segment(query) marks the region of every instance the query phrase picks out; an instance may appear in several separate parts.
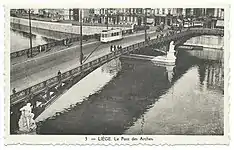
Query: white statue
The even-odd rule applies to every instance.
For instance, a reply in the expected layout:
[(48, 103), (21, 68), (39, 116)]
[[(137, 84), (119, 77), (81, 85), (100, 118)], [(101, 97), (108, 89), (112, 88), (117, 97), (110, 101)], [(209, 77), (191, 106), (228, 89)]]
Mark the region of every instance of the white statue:
[(174, 74), (174, 71), (173, 73), (174, 66), (166, 66), (166, 68), (168, 76), (168, 80), (171, 84)]
[(167, 54), (167, 59), (173, 60), (177, 59), (176, 58), (174, 54), (175, 50), (173, 49), (175, 48), (174, 41), (171, 41), (170, 43), (169, 50)]
[(21, 115), (18, 123), (19, 127), (19, 131), (22, 133), (26, 134), (31, 132), (35, 132), (37, 126), (36, 125), (35, 120), (33, 120), (34, 114), (30, 111), (32, 111), (32, 107), (30, 103), (28, 103), (20, 109), (21, 113)]

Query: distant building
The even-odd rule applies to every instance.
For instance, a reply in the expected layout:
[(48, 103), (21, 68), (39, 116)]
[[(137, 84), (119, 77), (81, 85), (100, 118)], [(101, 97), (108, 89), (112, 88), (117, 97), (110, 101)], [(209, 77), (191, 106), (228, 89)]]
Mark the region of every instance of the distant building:
[[(180, 22), (184, 19), (190, 18), (190, 20), (196, 18), (206, 18), (208, 17), (214, 20), (224, 19), (224, 9), (218, 8), (93, 8), (89, 9), (85, 8), (87, 9), (82, 9), (82, 17), (84, 23), (94, 23), (109, 24), (135, 25), (144, 25), (145, 21), (147, 25), (155, 26), (162, 23), (166, 25), (171, 25), (174, 23)], [(38, 15), (42, 17), (46, 17), (58, 19), (63, 20), (71, 20), (80, 21), (80, 9), (74, 9), (31, 9), (33, 14)], [(28, 14), (28, 9), (11, 9), (11, 14)]]
[(95, 21), (99, 23), (107, 23), (107, 19), (109, 24), (119, 24), (134, 25), (132, 24), (140, 25), (144, 25), (145, 19), (146, 17), (146, 23), (149, 25), (158, 25), (162, 22), (169, 25), (172, 24), (173, 20), (173, 17), (177, 16), (177, 12), (175, 8), (154, 8), (156, 9), (148, 8), (115, 8), (117, 9), (109, 8), (102, 8), (100, 9), (95, 9), (94, 14), (96, 17)]
[(82, 16), (83, 22), (91, 22), (92, 17), (94, 13), (94, 10), (93, 9), (71, 9), (71, 13), (73, 17), (74, 18), (70, 20), (80, 21), (80, 10), (82, 11)]

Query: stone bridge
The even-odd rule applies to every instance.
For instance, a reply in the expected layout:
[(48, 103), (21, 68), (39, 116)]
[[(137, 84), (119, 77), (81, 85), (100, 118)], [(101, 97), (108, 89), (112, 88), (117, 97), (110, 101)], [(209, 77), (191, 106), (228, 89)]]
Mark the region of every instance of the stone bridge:
[[(159, 36), (155, 39), (151, 39), (151, 40), (138, 43), (125, 47), (116, 51), (103, 56), (91, 61), (87, 62), (80, 66), (76, 68), (70, 70), (66, 72), (64, 72), (57, 76), (55, 76), (42, 82), (12, 94), (10, 97), (11, 112), (14, 113), (18, 112), (18, 108), (26, 104), (24, 103), (30, 102), (33, 106), (33, 111), (36, 117), (42, 112), (46, 109), (46, 107), (56, 100), (57, 97), (65, 92), (75, 84), (83, 78), (94, 70), (106, 63), (122, 55), (131, 53), (150, 46), (156, 46), (158, 47), (168, 45), (171, 41), (175, 41), (176, 45), (177, 46), (181, 44), (188, 39), (195, 36), (204, 35), (212, 35), (223, 36), (225, 31), (217, 29), (195, 28), (191, 29), (177, 32), (172, 32), (165, 35)], [(37, 103), (40, 102), (40, 105)]]

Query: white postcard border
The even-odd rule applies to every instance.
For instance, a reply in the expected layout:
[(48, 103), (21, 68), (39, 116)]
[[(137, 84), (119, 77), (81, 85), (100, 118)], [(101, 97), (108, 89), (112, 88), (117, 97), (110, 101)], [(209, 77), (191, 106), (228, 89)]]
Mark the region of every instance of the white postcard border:
[[(224, 71), (225, 75), (224, 80), (225, 80), (224, 93), (224, 136), (204, 136), (170, 135), (110, 135), (112, 136), (106, 135), (11, 135), (9, 134), (10, 110), (9, 112), (10, 107), (9, 103), (10, 101), (9, 97), (10, 93), (10, 68), (10, 49), (9, 38), (10, 40), (9, 9), (10, 7), (5, 7), (5, 51), (4, 55), (5, 61), (5, 101), (4, 99), (5, 105), (5, 130), (4, 128), (5, 134), (4, 138), (5, 140), (5, 144), (9, 145), (16, 144), (62, 144), (71, 144), (88, 145), (86, 144), (111, 145), (134, 145), (138, 144), (157, 145), (170, 145), (193, 144), (229, 144), (230, 139), (229, 134), (229, 103), (230, 105), (229, 98), (230, 100), (229, 93), (230, 93), (229, 88), (229, 78), (230, 80), (229, 68), (230, 46), (229, 48), (230, 40), (229, 15), (230, 9), (230, 5), (223, 5), (223, 4), (219, 6), (225, 8), (225, 27), (224, 46), (225, 52)], [(103, 137), (107, 138), (110, 137), (112, 141), (97, 141)], [(122, 137), (131, 139), (129, 141), (122, 140), (116, 141), (114, 140), (118, 138), (121, 139)], [(219, 7), (218, 5), (204, 5), (201, 7)], [(154, 139), (152, 140), (140, 140), (141, 137), (146, 138), (146, 137)], [(134, 137), (139, 139), (134, 141), (132, 139)], [(91, 140), (91, 138), (95, 138), (97, 140)], [(89, 138), (87, 141), (85, 137)]]

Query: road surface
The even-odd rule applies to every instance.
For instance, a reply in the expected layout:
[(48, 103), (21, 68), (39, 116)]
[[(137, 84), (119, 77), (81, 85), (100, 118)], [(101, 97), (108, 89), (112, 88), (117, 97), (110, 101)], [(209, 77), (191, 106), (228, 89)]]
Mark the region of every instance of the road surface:
[[(80, 65), (79, 60), (80, 53), (80, 49), (79, 45), (75, 45), (65, 49), (39, 57), (12, 65), (11, 68), (10, 87), (11, 89), (16, 88), (16, 91), (19, 91), (48, 79), (52, 77), (57, 75), (58, 70), (64, 72), (72, 69)], [(87, 62), (95, 59), (110, 53), (110, 45), (121, 45), (124, 47), (137, 43), (144, 41), (144, 32), (136, 35), (130, 35), (126, 37), (122, 40), (106, 44), (103, 44), (99, 42), (93, 42), (84, 44), (83, 49), (84, 56), (88, 55), (97, 47), (98, 47), (96, 51), (90, 56)], [(151, 31), (148, 35), (151, 39), (156, 37), (156, 33)]]

